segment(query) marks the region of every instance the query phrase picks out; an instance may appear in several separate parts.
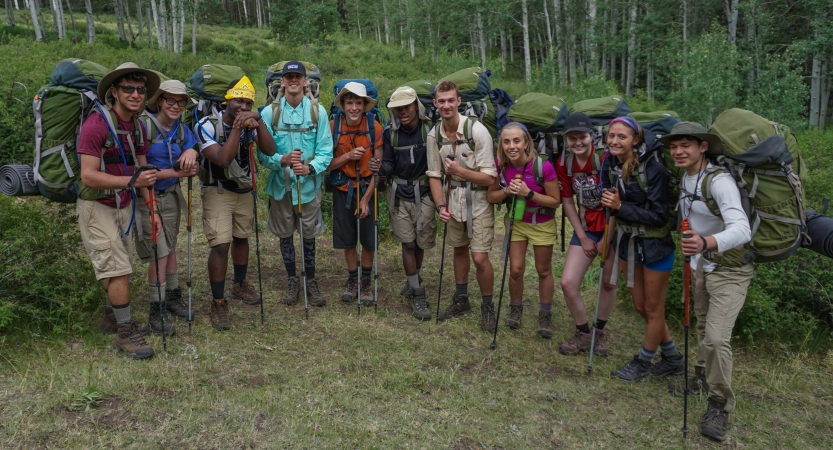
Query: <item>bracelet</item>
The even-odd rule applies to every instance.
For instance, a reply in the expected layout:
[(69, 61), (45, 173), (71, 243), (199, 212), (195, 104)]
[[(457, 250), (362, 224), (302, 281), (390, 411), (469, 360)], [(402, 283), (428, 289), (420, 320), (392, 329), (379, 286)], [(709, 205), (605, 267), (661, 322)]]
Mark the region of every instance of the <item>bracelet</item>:
[(703, 243), (703, 250), (700, 252), (703, 253), (707, 251), (707, 242), (705, 237), (701, 236), (700, 236)]

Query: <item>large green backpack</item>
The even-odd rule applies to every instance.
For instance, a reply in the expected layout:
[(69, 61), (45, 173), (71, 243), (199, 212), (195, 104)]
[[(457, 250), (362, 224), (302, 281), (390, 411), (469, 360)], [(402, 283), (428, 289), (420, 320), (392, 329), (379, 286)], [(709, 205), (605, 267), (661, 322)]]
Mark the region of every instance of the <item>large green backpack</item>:
[(675, 111), (656, 111), (647, 113), (639, 112), (633, 112), (627, 115), (637, 121), (646, 133), (650, 132), (658, 139), (663, 136), (670, 133), (673, 126), (680, 121), (679, 116)]
[[(283, 67), (290, 61), (281, 61), (267, 68), (265, 83), (267, 89), (265, 105), (268, 105), (279, 97), (280, 81), (283, 75)], [(312, 100), (318, 100), (320, 92), (321, 76), (320, 70), (315, 64), (304, 61), (299, 61), (304, 65), (308, 84), (308, 90), (307, 95)]]
[[(714, 157), (715, 163), (722, 166), (735, 180), (739, 188), (744, 209), (749, 219), (752, 232), (752, 241), (746, 245), (742, 260), (734, 264), (753, 262), (769, 262), (783, 260), (794, 254), (803, 243), (808, 242), (803, 188), (807, 178), (807, 170), (799, 151), (797, 141), (788, 127), (768, 120), (749, 111), (735, 108), (720, 113), (710, 131), (720, 137), (723, 143), (722, 153)], [(703, 196), (712, 213), (718, 214), (719, 210), (708, 192), (703, 188)]]
[(49, 200), (66, 203), (74, 203), (83, 190), (80, 179), (79, 159), (76, 152), (82, 123), (94, 110), (97, 98), (96, 91), (99, 80), (110, 71), (106, 68), (91, 61), (79, 59), (67, 59), (60, 62), (51, 73), (49, 84), (41, 89), (33, 102), (36, 130), (34, 169), (40, 193)]
[(509, 121), (522, 123), (526, 126), (533, 138), (534, 144), (539, 154), (548, 156), (552, 162), (559, 153), (558, 134), (563, 128), (564, 122), (569, 114), (567, 104), (559, 97), (541, 93), (531, 92), (519, 97), (509, 109), (508, 115)]
[(232, 86), (245, 75), (241, 67), (216, 64), (207, 64), (200, 67), (190, 78), (186, 84), (188, 95), (197, 100), (197, 105), (190, 105), (183, 115), (183, 123), (192, 127), (203, 117), (207, 116), (216, 117), (223, 108), (222, 104), (226, 101), (225, 96), (228, 90)]
[(491, 71), (482, 69), (479, 67), (469, 67), (451, 74), (441, 79), (454, 82), (458, 89), (459, 94), (461, 98), (461, 104), (459, 107), (460, 114), (477, 118), (477, 120), (482, 122), (488, 113), (489, 105), (489, 92), (491, 89), (490, 79)]
[(572, 104), (570, 108), (570, 113), (581, 112), (587, 115), (590, 119), (596, 131), (596, 135), (594, 143), (595, 150), (604, 150), (605, 138), (608, 123), (615, 118), (626, 116), (632, 112), (624, 98), (616, 97), (603, 97), (605, 98), (588, 99)]

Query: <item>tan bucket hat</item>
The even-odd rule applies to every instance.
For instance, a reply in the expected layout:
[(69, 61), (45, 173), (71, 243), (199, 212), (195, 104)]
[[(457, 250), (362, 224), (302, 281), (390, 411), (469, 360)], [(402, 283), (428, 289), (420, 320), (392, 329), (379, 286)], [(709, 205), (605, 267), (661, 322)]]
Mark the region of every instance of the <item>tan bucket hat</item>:
[(157, 103), (162, 94), (166, 93), (174, 95), (185, 95), (189, 104), (196, 104), (196, 101), (188, 95), (185, 84), (178, 80), (167, 80), (162, 82), (156, 92), (147, 102), (146, 108), (152, 112), (157, 112)]
[(366, 100), (364, 112), (366, 113), (371, 111), (376, 105), (377, 101), (368, 96), (366, 88), (363, 84), (356, 82), (347, 82), (336, 97), (334, 101), (335, 106), (344, 110), (343, 102), (343, 98), (346, 93), (351, 93)]
[(114, 70), (106, 74), (100, 81), (97, 88), (97, 94), (100, 100), (108, 101), (106, 97), (110, 88), (117, 79), (129, 73), (138, 72), (144, 74), (147, 78), (145, 85), (147, 89), (147, 98), (154, 96), (160, 85), (160, 79), (157, 73), (151, 70), (141, 68), (136, 64), (132, 62), (127, 62), (120, 65)]

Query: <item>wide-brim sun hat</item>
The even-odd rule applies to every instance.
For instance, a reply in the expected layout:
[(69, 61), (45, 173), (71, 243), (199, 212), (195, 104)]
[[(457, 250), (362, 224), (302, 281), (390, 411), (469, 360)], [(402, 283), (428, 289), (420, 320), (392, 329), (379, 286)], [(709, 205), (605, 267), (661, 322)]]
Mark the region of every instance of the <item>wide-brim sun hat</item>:
[(144, 74), (147, 79), (145, 83), (147, 90), (146, 99), (155, 95), (160, 85), (160, 79), (157, 73), (151, 70), (141, 68), (136, 64), (132, 62), (127, 62), (120, 65), (114, 70), (106, 74), (100, 81), (97, 88), (97, 94), (99, 99), (106, 102), (106, 96), (115, 81), (126, 74), (137, 72)]
[(164, 92), (173, 95), (185, 95), (189, 104), (196, 104), (196, 101), (188, 95), (185, 84), (178, 80), (167, 80), (162, 82), (156, 92), (147, 102), (146, 108), (152, 112), (157, 112), (157, 106), (158, 100)]
[(704, 126), (694, 122), (679, 122), (672, 127), (672, 129), (670, 133), (659, 138), (658, 140), (667, 147), (674, 141), (686, 137), (695, 137), (709, 143), (708, 149), (706, 153), (710, 155), (721, 155), (723, 147), (722, 141), (717, 135), (709, 133)]
[(377, 104), (376, 100), (368, 96), (366, 88), (363, 84), (356, 82), (348, 82), (339, 92), (334, 101), (335, 106), (345, 111), (343, 104), (343, 98), (347, 93), (351, 93), (357, 96), (365, 99), (365, 106), (364, 113), (370, 112)]

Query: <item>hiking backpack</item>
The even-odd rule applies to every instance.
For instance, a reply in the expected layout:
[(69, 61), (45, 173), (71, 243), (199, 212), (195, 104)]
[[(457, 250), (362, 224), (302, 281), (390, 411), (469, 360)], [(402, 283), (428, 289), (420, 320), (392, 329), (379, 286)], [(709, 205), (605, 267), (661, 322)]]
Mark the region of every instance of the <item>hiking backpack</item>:
[(631, 113), (631, 109), (623, 98), (617, 97), (605, 97), (585, 100), (573, 104), (570, 109), (570, 113), (581, 112), (585, 114), (589, 117), (596, 132), (594, 146), (597, 150), (605, 148), (605, 138), (608, 123), (615, 118), (626, 116)]
[(458, 109), (461, 115), (466, 116), (474, 117), (479, 121), (483, 122), (488, 113), (489, 106), (489, 93), (491, 89), (490, 78), (491, 70), (484, 70), (479, 67), (469, 67), (458, 71), (444, 77), (441, 79), (454, 82), (457, 87), (461, 99), (461, 103)]
[(496, 88), (489, 91), (489, 98), (491, 107), (487, 109), (487, 113), (482, 122), (497, 142), (503, 127), (509, 122), (508, 116), (508, 112), (514, 102), (510, 95), (504, 89)]
[(643, 129), (644, 133), (652, 133), (658, 139), (663, 136), (669, 134), (674, 125), (680, 121), (679, 116), (675, 111), (656, 111), (647, 113), (639, 112), (633, 112), (627, 115), (636, 121)]
[[(275, 100), (279, 98), (280, 81), (283, 75), (283, 67), (290, 61), (281, 61), (267, 68), (265, 83), (267, 89), (266, 96), (266, 104), (267, 106)], [(300, 61), (304, 66), (308, 83), (306, 95), (313, 101), (318, 102), (320, 92), (321, 74), (319, 68), (314, 64), (304, 61)]]
[(555, 158), (560, 154), (559, 134), (563, 127), (564, 122), (569, 114), (567, 104), (560, 97), (539, 93), (532, 92), (524, 95), (517, 99), (509, 109), (507, 115), (508, 120), (524, 124), (532, 136), (534, 145), (540, 155), (547, 155), (551, 162), (555, 162)]

